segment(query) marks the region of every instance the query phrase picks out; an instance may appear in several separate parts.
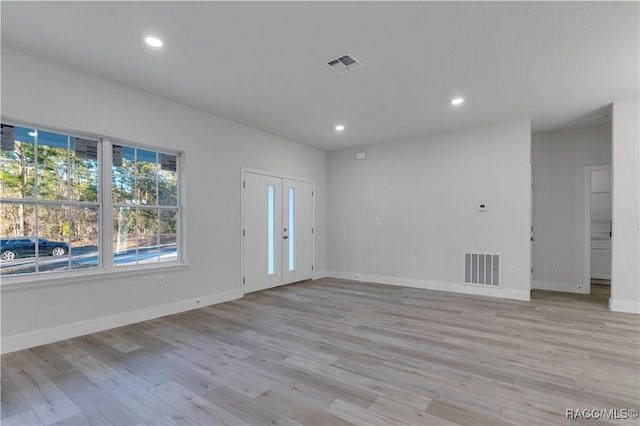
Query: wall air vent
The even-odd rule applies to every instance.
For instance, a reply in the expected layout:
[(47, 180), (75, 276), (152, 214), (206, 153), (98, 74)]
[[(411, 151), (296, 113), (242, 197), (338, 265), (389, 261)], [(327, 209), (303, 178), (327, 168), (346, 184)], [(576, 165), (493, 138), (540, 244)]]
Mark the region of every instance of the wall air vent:
[(357, 59), (351, 55), (347, 53), (339, 56), (326, 62), (336, 73), (342, 73), (361, 67), (363, 64)]
[(464, 252), (463, 277), (464, 284), (490, 286), (496, 288), (501, 287), (501, 254), (494, 253)]

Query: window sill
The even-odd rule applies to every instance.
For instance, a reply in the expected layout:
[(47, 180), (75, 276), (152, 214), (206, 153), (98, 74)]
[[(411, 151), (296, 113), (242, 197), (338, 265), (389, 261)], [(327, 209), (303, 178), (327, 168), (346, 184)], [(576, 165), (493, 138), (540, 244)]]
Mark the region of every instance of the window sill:
[(108, 270), (99, 270), (88, 272), (55, 273), (32, 276), (4, 277), (0, 286), (2, 293), (14, 291), (28, 290), (41, 288), (56, 287), (84, 284), (131, 276), (144, 275), (156, 272), (166, 272), (187, 270), (190, 264), (174, 262), (161, 265), (129, 267), (125, 267)]

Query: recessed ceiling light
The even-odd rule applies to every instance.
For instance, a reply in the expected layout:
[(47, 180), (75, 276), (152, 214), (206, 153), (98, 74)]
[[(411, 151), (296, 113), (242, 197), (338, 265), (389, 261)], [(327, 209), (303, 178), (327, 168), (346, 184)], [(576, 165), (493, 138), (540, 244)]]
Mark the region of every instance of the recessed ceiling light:
[(344, 125), (336, 125), (335, 128), (336, 131), (340, 132), (344, 131), (345, 127)]
[(451, 102), (452, 105), (459, 105), (463, 103), (464, 103), (464, 98), (460, 97), (456, 97), (452, 99)]
[(145, 42), (149, 45), (153, 47), (161, 47), (163, 46), (163, 42), (159, 38), (151, 36), (147, 36), (145, 39)]

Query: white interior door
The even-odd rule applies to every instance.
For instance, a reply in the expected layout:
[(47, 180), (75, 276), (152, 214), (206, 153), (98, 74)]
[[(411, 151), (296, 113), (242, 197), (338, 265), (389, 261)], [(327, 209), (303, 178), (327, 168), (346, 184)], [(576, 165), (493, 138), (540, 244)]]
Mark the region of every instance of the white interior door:
[(282, 202), (281, 198), (282, 184), (282, 179), (274, 177), (251, 173), (245, 173), (243, 182), (244, 202), (243, 234), (244, 244), (244, 292), (250, 292), (272, 287), (282, 284)]
[(248, 172), (245, 172), (243, 178), (243, 280), (245, 293), (251, 292), (312, 278), (313, 240), (313, 212), (312, 183), (287, 179)]
[(311, 183), (293, 180), (283, 179), (283, 221), (284, 233), (282, 258), (283, 284), (301, 281), (312, 277), (312, 260), (313, 230), (312, 215), (313, 204)]

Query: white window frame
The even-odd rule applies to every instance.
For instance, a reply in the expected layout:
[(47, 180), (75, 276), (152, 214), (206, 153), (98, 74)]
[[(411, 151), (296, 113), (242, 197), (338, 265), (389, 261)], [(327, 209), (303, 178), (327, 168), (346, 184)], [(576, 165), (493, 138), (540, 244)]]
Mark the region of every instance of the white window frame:
[[(102, 229), (106, 235), (107, 231), (111, 242), (113, 241), (114, 234), (112, 226), (113, 222), (113, 214), (114, 208), (122, 207), (139, 208), (146, 208), (160, 211), (164, 210), (171, 211), (177, 210), (177, 225), (176, 240), (177, 260), (168, 262), (159, 262), (155, 264), (139, 264), (127, 266), (117, 266), (113, 264), (113, 249), (111, 249), (109, 254), (104, 257), (104, 266), (108, 265), (110, 269), (120, 271), (120, 270), (135, 269), (147, 266), (147, 267), (160, 266), (164, 264), (168, 264), (183, 263), (182, 249), (183, 245), (181, 236), (183, 228), (182, 223), (182, 180), (181, 153), (176, 151), (170, 150), (122, 141), (104, 139), (103, 156), (105, 159), (105, 164), (109, 164), (104, 171), (105, 178), (103, 183), (106, 188), (108, 181), (109, 196), (105, 195), (104, 208), (104, 215), (109, 215), (110, 217), (104, 220), (105, 225)], [(176, 169), (176, 174), (178, 179), (177, 186), (177, 193), (176, 206), (147, 205), (134, 203), (132, 204), (114, 203), (112, 196), (112, 171), (113, 157), (112, 159), (113, 146), (127, 147), (132, 149), (153, 151), (160, 154), (167, 154), (177, 156)]]
[[(98, 199), (97, 203), (99, 232), (98, 268), (70, 270), (55, 272), (39, 272), (0, 276), (0, 287), (3, 291), (50, 286), (86, 284), (89, 278), (93, 282), (106, 281), (116, 276), (146, 274), (155, 270), (165, 271), (185, 269), (189, 266), (186, 259), (186, 238), (183, 200), (186, 184), (183, 170), (184, 152), (160, 147), (111, 138), (88, 132), (58, 129), (26, 123), (10, 119), (0, 118), (2, 124), (28, 128), (70, 136), (97, 140), (100, 151), (98, 155)], [(113, 214), (112, 183), (112, 149), (114, 145), (124, 146), (177, 156), (177, 167), (176, 171), (178, 179), (177, 200), (178, 223), (176, 232), (177, 260), (157, 263), (120, 266), (113, 265)], [(8, 198), (1, 201), (28, 204), (49, 204), (49, 200), (26, 200)], [(76, 205), (70, 201), (70, 206)]]

